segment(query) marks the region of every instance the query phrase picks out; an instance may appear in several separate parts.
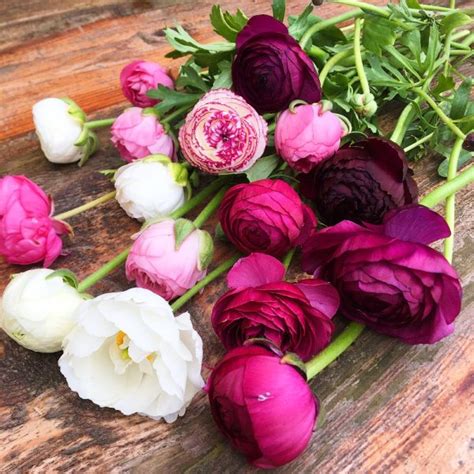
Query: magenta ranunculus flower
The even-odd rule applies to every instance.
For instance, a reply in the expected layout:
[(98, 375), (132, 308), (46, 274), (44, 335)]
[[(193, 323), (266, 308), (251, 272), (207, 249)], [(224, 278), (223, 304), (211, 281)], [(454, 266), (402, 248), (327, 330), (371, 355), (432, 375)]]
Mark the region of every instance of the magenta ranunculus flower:
[(255, 253), (238, 261), (227, 275), (227, 282), (230, 290), (219, 299), (213, 309), (211, 319), (214, 330), (226, 348), (230, 349), (241, 346), (247, 341), (256, 338), (262, 338), (267, 340), (284, 353), (289, 352), (295, 353), (305, 362), (329, 344), (334, 328), (331, 318), (336, 313), (339, 303), (339, 299), (336, 289), (330, 284), (320, 279), (307, 279), (294, 283), (283, 281), (286, 269), (280, 261), (268, 255)]
[(179, 142), (183, 153), (188, 162), (203, 171), (211, 174), (228, 173), (238, 173), (248, 169), (261, 157), (265, 149), (267, 141), (267, 125), (264, 119), (241, 97), (226, 89), (215, 89), (204, 95), (187, 116), (184, 124), (179, 130)]
[(169, 88), (174, 88), (174, 82), (163, 67), (156, 63), (142, 60), (137, 60), (129, 64), (122, 69), (120, 76), (120, 82), (124, 96), (135, 106), (140, 107), (151, 107), (160, 101), (147, 97), (147, 91), (157, 88), (159, 84)]
[(412, 205), (388, 212), (382, 225), (370, 225), (364, 227), (349, 221), (345, 221), (316, 233), (306, 241), (303, 247), (303, 269), (331, 282), (337, 289), (341, 299), (340, 312), (349, 319), (363, 323), (375, 331), (398, 338), (409, 344), (432, 344), (452, 333), (455, 319), (460, 312), (462, 291), (458, 275), (442, 254), (426, 245), (450, 235), (449, 227), (441, 216), (423, 206)]
[[(137, 286), (150, 290), (168, 300), (173, 299), (183, 294), (205, 276), (207, 267), (213, 255), (213, 240), (207, 232), (192, 227), (191, 221), (180, 219), (176, 221), (169, 219), (164, 219), (145, 228), (136, 238), (126, 262), (126, 275), (130, 281), (135, 280)], [(183, 240), (183, 232), (189, 232)]]
[(219, 209), (219, 220), (223, 230), (228, 239), (243, 253), (261, 252), (278, 257), (282, 256), (295, 246), (301, 244), (308, 235), (316, 226), (316, 219), (311, 209), (303, 203), (295, 190), (283, 180), (264, 179), (250, 183), (235, 185), (227, 191)]
[(301, 105), (283, 112), (278, 119), (275, 132), (275, 144), (277, 152), (288, 164), (292, 168), (303, 173), (309, 173), (315, 166), (331, 156), (339, 149), (341, 139), (347, 131), (338, 116), (329, 110), (324, 110), (322, 103), (307, 105)]
[(418, 192), (416, 183), (412, 177), (404, 151), (395, 143), (387, 139), (379, 137), (371, 137), (340, 149), (330, 158), (324, 161), (309, 174), (300, 176), (302, 194), (313, 201), (319, 216), (325, 224), (331, 225), (344, 220), (377, 224), (381, 223), (385, 213), (392, 209), (417, 202)]
[(8, 263), (14, 264), (27, 265), (43, 261), (43, 265), (48, 268), (62, 252), (62, 241), (60, 236), (69, 232), (69, 227), (64, 223), (56, 220), (52, 217), (54, 210), (53, 202), (39, 186), (24, 176), (6, 176), (0, 179), (0, 253)]
[(175, 149), (172, 137), (166, 133), (165, 129), (161, 124), (152, 109), (141, 109), (137, 107), (131, 107), (123, 112), (115, 121), (111, 128), (111, 139), (118, 150), (121, 156), (125, 161), (129, 162), (155, 154), (162, 154), (174, 159), (175, 155)]
[(291, 462), (305, 450), (311, 437), (318, 412), (318, 403), (309, 386), (299, 371), (292, 366), (282, 362), (279, 357), (267, 349), (257, 346), (247, 346), (231, 350), (226, 354), (213, 371), (207, 382), (207, 388), (212, 414), (219, 429), (230, 441), (235, 448), (246, 456), (248, 462), (259, 468), (274, 468)]
[(301, 48), (296, 40), (290, 35), (286, 26), (281, 22), (267, 15), (258, 15), (251, 18), (239, 34), (236, 41), (237, 52), (232, 67), (233, 90), (247, 100), (259, 113), (278, 112), (287, 108), (294, 99), (301, 99), (309, 103), (318, 102), (321, 98), (321, 85), (313, 62)]

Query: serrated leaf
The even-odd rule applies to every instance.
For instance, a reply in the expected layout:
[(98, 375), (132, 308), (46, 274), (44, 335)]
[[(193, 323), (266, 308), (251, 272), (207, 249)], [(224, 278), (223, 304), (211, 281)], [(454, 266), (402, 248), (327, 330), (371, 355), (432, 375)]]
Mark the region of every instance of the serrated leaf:
[(257, 160), (253, 166), (245, 172), (248, 179), (251, 182), (263, 179), (268, 178), (280, 163), (280, 158), (276, 155), (268, 155)]
[(396, 37), (396, 25), (391, 21), (387, 19), (379, 17), (371, 17), (369, 16), (364, 19), (363, 30), (362, 43), (366, 49), (373, 52), (379, 56), (382, 54), (382, 47), (387, 46), (391, 46), (395, 43)]
[(472, 21), (470, 17), (464, 13), (458, 11), (450, 14), (446, 16), (441, 20), (440, 24), (440, 28), (442, 33), (446, 34), (464, 25), (468, 24)]
[[(448, 173), (449, 160), (449, 156), (451, 152), (451, 148), (441, 144), (434, 149), (439, 153), (446, 157), (445, 158), (438, 168), (438, 172), (439, 176), (446, 178)], [(473, 156), (472, 152), (469, 152), (465, 150), (462, 150), (458, 159), (457, 172), (466, 164), (473, 160)]]
[(202, 97), (203, 93), (187, 93), (173, 90), (162, 85), (159, 85), (157, 89), (152, 89), (147, 92), (148, 97), (161, 100), (158, 104), (154, 106), (154, 109), (161, 115), (176, 107), (180, 107), (187, 105), (192, 106)]
[(215, 78), (214, 83), (212, 88), (215, 89), (221, 88), (230, 89), (232, 86), (232, 80), (231, 63), (226, 61), (227, 62), (222, 62), (217, 65), (220, 71), (219, 75)]
[(188, 87), (192, 88), (197, 89), (203, 92), (207, 92), (209, 90), (209, 86), (203, 79), (200, 75), (199, 72), (190, 65), (183, 65), (180, 71), (180, 75), (176, 83), (177, 87)]
[(451, 105), (450, 113), (450, 117), (455, 120), (460, 119), (465, 116), (468, 105), (470, 101), (470, 97), (472, 86), (472, 78), (466, 78), (457, 89), (454, 95)]
[(235, 42), (238, 34), (246, 24), (248, 20), (244, 13), (239, 9), (235, 15), (228, 12), (224, 12), (219, 5), (213, 5), (211, 12), (210, 19), (215, 32), (231, 42)]
[(273, 0), (272, 5), (272, 9), (273, 17), (279, 21), (283, 21), (285, 16), (285, 0)]
[(79, 284), (77, 276), (70, 270), (68, 269), (58, 269), (52, 273), (47, 276), (46, 279), (47, 280), (58, 277), (61, 278), (66, 283), (70, 286), (76, 289), (77, 289)]

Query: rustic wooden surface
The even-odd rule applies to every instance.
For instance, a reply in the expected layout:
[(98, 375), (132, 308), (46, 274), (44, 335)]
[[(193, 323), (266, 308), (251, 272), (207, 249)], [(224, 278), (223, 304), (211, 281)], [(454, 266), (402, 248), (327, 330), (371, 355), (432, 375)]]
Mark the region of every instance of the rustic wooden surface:
[[(472, 320), (474, 309), (472, 286), (473, 248), (472, 242), (474, 193), (472, 188), (459, 193), (454, 262), (465, 284), (464, 309), (457, 322), (456, 333), (437, 345), (412, 347), (368, 331), (334, 364), (310, 384), (322, 403), (322, 413), (308, 451), (280, 472), (468, 473), (474, 471), (473, 344)], [(45, 96), (71, 96), (95, 119), (117, 114), (125, 104), (120, 92), (118, 78), (121, 68), (132, 59), (143, 58), (170, 64), (162, 58), (168, 49), (160, 29), (179, 21), (202, 41), (213, 37), (207, 19), (212, 0), (131, 0), (27, 0), (20, 2), (0, 1), (0, 174), (27, 174), (54, 196), (58, 213), (71, 208), (111, 190), (111, 184), (97, 170), (120, 166), (120, 160), (108, 141), (108, 131), (101, 131), (102, 148), (84, 168), (52, 165), (43, 158), (32, 130), (31, 105)], [(204, 393), (196, 397), (185, 417), (171, 425), (136, 416), (127, 417), (78, 398), (66, 385), (57, 367), (58, 355), (40, 355), (21, 348), (0, 332), (0, 468), (1, 472), (107, 471), (120, 472), (252, 472), (241, 456), (232, 451), (213, 425)], [(139, 227), (114, 203), (109, 203), (70, 220), (75, 230), (75, 240), (66, 244), (69, 256), (58, 261), (56, 267), (68, 267), (84, 277), (128, 245), (130, 235)], [(203, 335), (206, 365), (212, 366), (224, 352), (208, 324), (212, 305), (225, 288), (221, 280), (208, 288), (188, 306), (199, 332)], [(423, 160), (415, 168), (417, 181), (424, 193), (437, 184), (438, 157)], [(93, 293), (122, 290), (129, 286), (121, 269), (93, 288)], [(270, 11), (269, 0), (246, 0), (238, 4), (250, 15)], [(8, 282), (8, 275), (22, 269), (0, 263), (0, 292)], [(321, 6), (319, 15), (326, 17), (345, 10), (336, 4)], [(302, 10), (306, 0), (289, 1), (292, 13)], [(216, 259), (224, 258), (231, 250), (220, 243)], [(235, 1), (221, 1), (227, 9), (235, 9)]]

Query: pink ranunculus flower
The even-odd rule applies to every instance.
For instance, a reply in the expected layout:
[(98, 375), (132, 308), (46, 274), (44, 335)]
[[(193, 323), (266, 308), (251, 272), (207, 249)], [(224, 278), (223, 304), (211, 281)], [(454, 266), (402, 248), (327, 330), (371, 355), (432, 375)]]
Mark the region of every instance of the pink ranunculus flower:
[(154, 89), (160, 85), (170, 88), (174, 88), (174, 82), (165, 69), (157, 63), (140, 60), (138, 60), (129, 64), (122, 69), (120, 76), (120, 80), (123, 93), (128, 100), (135, 106), (140, 107), (151, 107), (160, 101), (147, 97), (147, 91)]
[(45, 267), (50, 266), (62, 252), (62, 244), (61, 235), (68, 233), (69, 229), (66, 224), (51, 218), (54, 211), (53, 202), (39, 186), (24, 176), (6, 176), (0, 180), (0, 253), (8, 263), (14, 264), (27, 265), (43, 261)]
[(263, 153), (267, 142), (267, 125), (264, 119), (241, 97), (226, 89), (215, 89), (204, 95), (187, 116), (184, 124), (179, 130), (179, 140), (182, 151), (186, 159), (194, 166), (205, 172), (213, 174), (226, 173), (240, 173), (250, 168)]
[[(130, 281), (135, 280), (137, 286), (150, 290), (168, 300), (175, 298), (183, 294), (205, 276), (207, 266), (212, 258), (213, 250), (212, 239), (208, 233), (199, 229), (192, 228), (192, 223), (184, 219), (175, 220), (165, 219), (146, 227), (137, 237), (132, 247), (126, 263), (126, 275)], [(184, 240), (180, 242), (180, 234), (185, 236)]]
[(230, 441), (235, 448), (244, 454), (249, 462), (258, 468), (274, 468), (290, 462), (300, 455), (305, 449), (311, 438), (318, 413), (318, 402), (301, 373), (293, 366), (283, 362), (280, 357), (265, 348), (257, 346), (246, 346), (230, 350), (214, 369), (207, 383), (207, 388), (212, 415), (219, 429)]
[(320, 163), (334, 154), (339, 148), (341, 139), (346, 132), (342, 122), (337, 115), (328, 110), (324, 110), (322, 103), (307, 105), (301, 105), (283, 112), (278, 119), (275, 132), (275, 144), (277, 152), (288, 164), (292, 168), (300, 172), (307, 173)]
[(141, 109), (137, 107), (133, 107), (124, 111), (115, 121), (111, 128), (112, 141), (125, 161), (129, 162), (155, 154), (163, 154), (173, 159), (175, 155), (175, 149), (173, 139), (166, 133), (165, 129), (151, 109)]

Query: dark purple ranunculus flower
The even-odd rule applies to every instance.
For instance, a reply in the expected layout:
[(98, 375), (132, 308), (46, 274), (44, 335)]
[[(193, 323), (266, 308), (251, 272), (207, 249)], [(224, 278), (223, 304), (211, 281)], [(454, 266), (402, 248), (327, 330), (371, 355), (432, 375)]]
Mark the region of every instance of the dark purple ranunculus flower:
[(290, 36), (287, 27), (279, 21), (267, 15), (258, 15), (251, 18), (248, 23), (237, 36), (236, 44), (237, 50), (232, 69), (233, 90), (240, 95), (260, 113), (278, 112), (286, 109), (293, 100), (301, 99), (310, 103), (317, 102), (321, 99), (321, 85), (314, 64), (292, 36)]
[(353, 222), (345, 221), (315, 233), (308, 239), (303, 247), (303, 269), (332, 283), (338, 291), (341, 299), (339, 311), (349, 319), (363, 323), (375, 331), (398, 338), (409, 344), (432, 344), (452, 333), (455, 319), (460, 312), (462, 291), (458, 275), (442, 254), (426, 245), (450, 235), (449, 227), (441, 216), (423, 206), (413, 205), (404, 208), (391, 211), (387, 214), (382, 225), (370, 225), (363, 227)]
[(211, 319), (214, 330), (228, 350), (242, 345), (247, 341), (256, 338), (265, 338), (284, 353), (291, 352), (295, 353), (305, 362), (328, 345), (334, 330), (334, 325), (331, 320), (339, 305), (339, 296), (332, 285), (319, 279), (305, 279), (294, 283), (284, 281), (285, 267), (280, 261), (271, 256), (259, 253), (255, 253), (239, 260), (228, 274), (227, 281), (230, 290), (223, 295), (214, 306)]
[(413, 179), (403, 150), (396, 144), (388, 139), (377, 137), (371, 137), (341, 149), (314, 169), (312, 173), (300, 176), (302, 194), (312, 200), (323, 222), (328, 225), (332, 225), (343, 220), (349, 220), (360, 223), (365, 222), (379, 224), (387, 211), (409, 204), (417, 202), (418, 194), (417, 185)]

